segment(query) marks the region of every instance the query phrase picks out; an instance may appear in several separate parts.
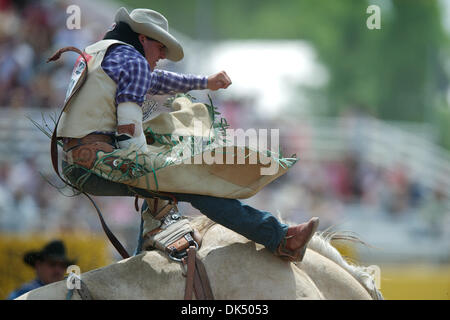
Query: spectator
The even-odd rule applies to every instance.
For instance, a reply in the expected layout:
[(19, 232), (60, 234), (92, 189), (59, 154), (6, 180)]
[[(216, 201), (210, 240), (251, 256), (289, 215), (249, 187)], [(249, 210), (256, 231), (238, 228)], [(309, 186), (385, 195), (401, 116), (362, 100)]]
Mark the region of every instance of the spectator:
[(8, 297), (9, 300), (14, 299), (29, 291), (51, 283), (63, 280), (65, 272), (68, 266), (73, 265), (75, 261), (69, 259), (66, 255), (66, 250), (63, 242), (59, 240), (55, 240), (50, 242), (39, 251), (33, 251), (27, 252), (24, 256), (24, 262), (35, 269), (36, 273), (36, 278), (32, 281), (25, 284), (11, 293)]

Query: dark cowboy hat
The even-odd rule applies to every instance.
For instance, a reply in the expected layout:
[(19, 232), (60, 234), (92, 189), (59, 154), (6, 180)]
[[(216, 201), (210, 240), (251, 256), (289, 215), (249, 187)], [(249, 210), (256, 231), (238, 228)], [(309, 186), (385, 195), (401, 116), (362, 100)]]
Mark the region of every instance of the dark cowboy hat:
[(54, 261), (63, 262), (67, 266), (75, 264), (76, 260), (70, 260), (66, 255), (66, 250), (63, 242), (59, 240), (53, 240), (47, 244), (39, 251), (30, 251), (25, 254), (23, 259), (25, 263), (35, 268), (36, 261)]

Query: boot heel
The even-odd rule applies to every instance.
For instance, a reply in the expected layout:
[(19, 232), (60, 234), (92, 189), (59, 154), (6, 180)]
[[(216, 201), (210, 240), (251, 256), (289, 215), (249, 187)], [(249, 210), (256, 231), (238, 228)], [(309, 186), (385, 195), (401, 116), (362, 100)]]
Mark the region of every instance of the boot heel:
[(275, 254), (284, 260), (295, 262), (301, 262), (303, 259), (306, 252), (307, 246), (309, 242), (314, 235), (318, 227), (319, 223), (319, 218), (313, 218), (309, 221), (313, 224), (310, 232), (303, 246), (295, 250), (290, 250), (286, 248), (286, 241), (294, 237), (295, 236), (288, 236), (284, 238), (282, 242), (277, 249)]

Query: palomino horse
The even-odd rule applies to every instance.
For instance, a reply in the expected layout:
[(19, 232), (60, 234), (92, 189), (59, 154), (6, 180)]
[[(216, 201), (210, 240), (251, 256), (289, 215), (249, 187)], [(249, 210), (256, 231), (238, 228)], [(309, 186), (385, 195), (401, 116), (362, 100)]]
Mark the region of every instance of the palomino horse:
[[(280, 259), (261, 246), (220, 225), (212, 223), (208, 218), (202, 216), (193, 219), (191, 223), (203, 236), (202, 244), (198, 254), (206, 268), (215, 299), (227, 300), (234, 299), (382, 299), (382, 295), (376, 287), (373, 278), (366, 268), (348, 264), (334, 247), (328, 242), (332, 239), (316, 233), (308, 245), (308, 249), (302, 262), (292, 263)], [(80, 277), (94, 299), (184, 299), (185, 279), (182, 265), (169, 259), (165, 254), (155, 250), (145, 252), (102, 268), (83, 273)], [(66, 281), (61, 281), (33, 290), (23, 295), (17, 299), (65, 299), (68, 291)], [(74, 293), (72, 299), (81, 299), (78, 294)]]

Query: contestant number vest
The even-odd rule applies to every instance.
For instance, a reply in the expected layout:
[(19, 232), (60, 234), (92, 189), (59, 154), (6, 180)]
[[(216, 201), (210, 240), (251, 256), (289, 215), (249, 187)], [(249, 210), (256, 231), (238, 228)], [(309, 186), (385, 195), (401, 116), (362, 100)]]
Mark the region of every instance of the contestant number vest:
[[(81, 138), (94, 131), (109, 132), (116, 132), (117, 122), (115, 97), (117, 85), (104, 71), (101, 65), (107, 50), (110, 46), (118, 43), (128, 45), (126, 43), (116, 40), (102, 40), (87, 47), (84, 52), (88, 61), (88, 74), (87, 79), (83, 86), (69, 101), (66, 108), (61, 117), (57, 132), (57, 137), (62, 137)], [(84, 60), (80, 57), (77, 61), (74, 68), (68, 90), (67, 97), (71, 94), (72, 89), (79, 80), (77, 76), (84, 65)]]

